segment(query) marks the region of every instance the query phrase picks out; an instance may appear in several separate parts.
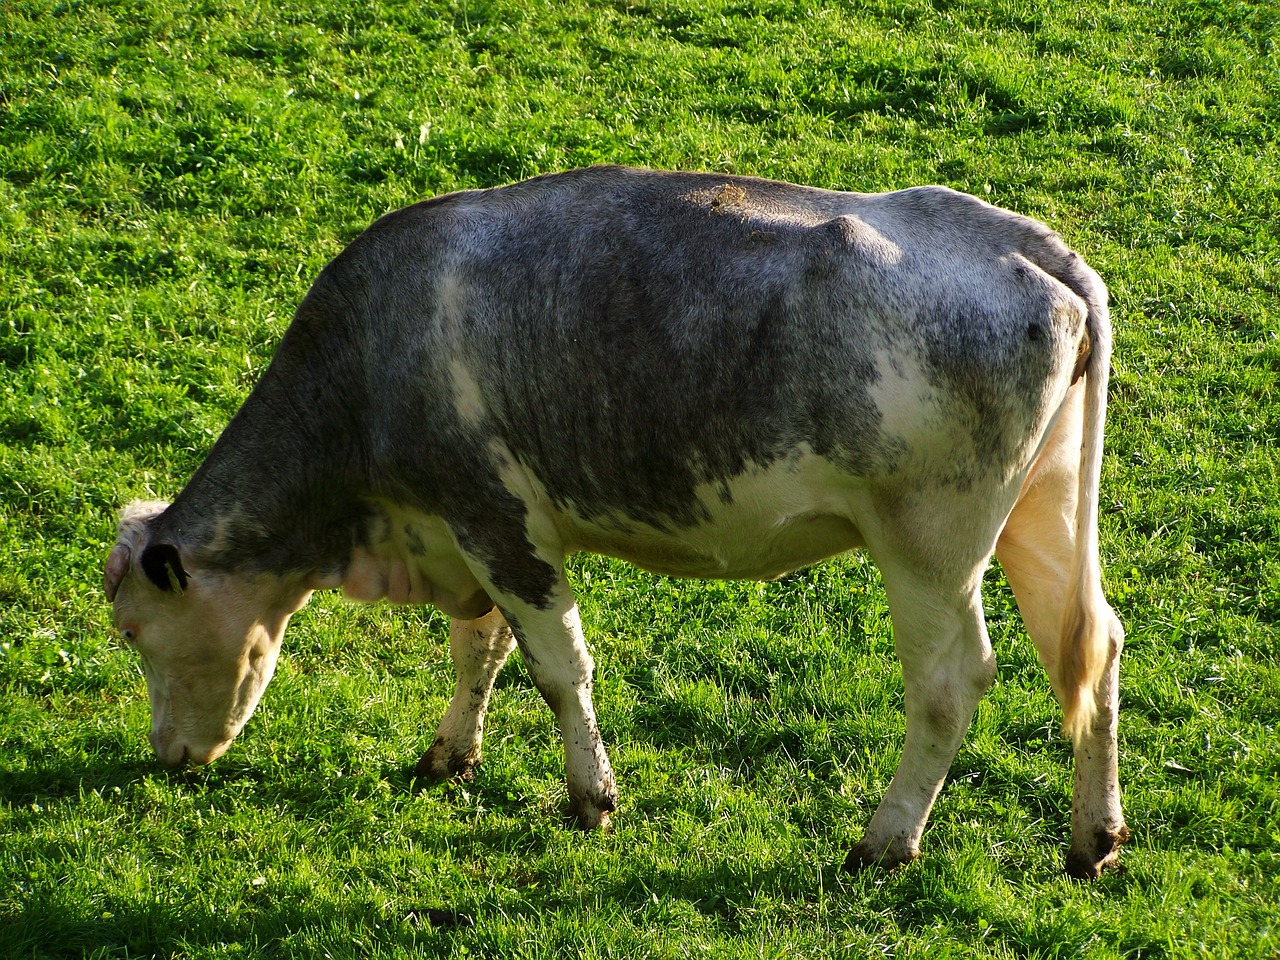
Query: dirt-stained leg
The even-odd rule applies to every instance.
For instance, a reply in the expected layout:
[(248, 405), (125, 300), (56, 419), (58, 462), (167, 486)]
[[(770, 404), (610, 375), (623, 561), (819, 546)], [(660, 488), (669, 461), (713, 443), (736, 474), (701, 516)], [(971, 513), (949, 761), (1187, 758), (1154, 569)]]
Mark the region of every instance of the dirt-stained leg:
[[(600, 736), (592, 699), (594, 662), (586, 644), (575, 599), (563, 570), (563, 557), (554, 543), (532, 553), (515, 547), (500, 560), (468, 555), (468, 563), (489, 597), (494, 600), (515, 637), (531, 679), (558, 720), (564, 744), (570, 818), (585, 830), (605, 826), (617, 803), (616, 781)], [(540, 539), (553, 540), (545, 524), (539, 525)]]
[(452, 620), (450, 626), (450, 650), (456, 673), (455, 693), (437, 729), (433, 744), (419, 760), (415, 772), (416, 776), (437, 780), (457, 776), (468, 778), (481, 759), (484, 719), (495, 681), (504, 663), (516, 644), (515, 636), (497, 607), (475, 620)]
[(525, 664), (540, 693), (557, 718), (564, 743), (570, 818), (584, 830), (607, 826), (610, 814), (616, 808), (618, 796), (614, 775), (599, 733), (593, 702), (593, 659), (586, 645), (576, 604), (566, 583), (555, 594), (553, 608), (547, 611), (529, 608), (509, 612)]

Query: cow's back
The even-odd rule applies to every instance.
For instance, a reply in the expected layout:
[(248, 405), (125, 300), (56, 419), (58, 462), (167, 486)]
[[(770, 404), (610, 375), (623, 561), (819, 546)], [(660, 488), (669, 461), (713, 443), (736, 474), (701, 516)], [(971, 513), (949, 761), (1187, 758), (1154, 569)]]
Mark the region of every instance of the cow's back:
[(491, 190), (451, 195), (392, 214), (375, 225), (330, 268), (356, 304), (367, 342), (364, 374), (372, 386), (377, 455), (395, 470), (412, 465), (413, 484), (439, 498), (451, 475), (431, 463), (465, 457), (461, 477), (499, 470), (493, 450), (520, 463), (554, 501), (586, 519), (623, 515), (658, 526), (686, 525), (705, 518), (708, 487), (727, 493), (733, 479), (810, 453), (866, 481), (965, 483), (984, 471), (1010, 472), (1022, 460), (1053, 399), (1055, 377), (1079, 341), (1085, 306), (1040, 264), (1071, 257), (1046, 227), (941, 187), (879, 195), (842, 194), (746, 178), (595, 168)]

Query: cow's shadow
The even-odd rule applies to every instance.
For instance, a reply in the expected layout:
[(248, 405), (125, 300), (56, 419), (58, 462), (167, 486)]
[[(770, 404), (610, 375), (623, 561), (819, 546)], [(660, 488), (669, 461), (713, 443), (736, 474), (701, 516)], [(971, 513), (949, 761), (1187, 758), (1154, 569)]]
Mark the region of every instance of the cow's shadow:
[[(41, 943), (41, 956), (86, 956), (90, 950), (101, 956), (184, 956), (203, 945), (239, 945), (255, 956), (297, 956), (300, 937), (321, 952), (336, 946), (338, 956), (350, 955), (350, 931), (361, 930), (362, 938), (399, 953), (428, 946), (432, 939), (444, 940), (463, 935), (475, 924), (472, 914), (456, 907), (407, 904), (392, 910), (356, 899), (340, 903), (274, 896), (265, 887), (252, 904), (230, 915), (222, 905), (205, 896), (177, 897), (162, 902), (145, 898), (108, 895), (96, 897), (92, 903), (75, 901), (52, 890), (26, 897), (20, 916), (14, 919), (9, 935), (29, 934), (29, 942)], [(47, 934), (56, 930), (56, 940)]]
[[(265, 887), (230, 914), (214, 899), (203, 897), (130, 898), (127, 892), (101, 891), (88, 904), (66, 898), (55, 885), (36, 885), (24, 894), (14, 930), (46, 946), (46, 931), (57, 930), (60, 945), (109, 944), (127, 955), (179, 953), (201, 944), (251, 943), (265, 955), (289, 955), (300, 937), (315, 945), (329, 932), (360, 929), (387, 951), (481, 949), (492, 934), (491, 921), (507, 924), (518, 914), (532, 921), (561, 914), (575, 892), (544, 876), (522, 888), (516, 901), (504, 902), (481, 884), (467, 884), (455, 894), (421, 896), (409, 881), (370, 889), (369, 895), (338, 903), (328, 900), (317, 903)], [(617, 915), (641, 918), (661, 909), (653, 893), (730, 931), (740, 924), (761, 891), (771, 891), (794, 912), (819, 912), (846, 900), (877, 894), (902, 927), (955, 919), (935, 912), (928, 890), (947, 879), (952, 869), (941, 856), (889, 873), (844, 874), (838, 845), (817, 841), (796, 846), (802, 855), (768, 861), (717, 854), (651, 865), (651, 873), (639, 878), (633, 870), (590, 877), (591, 894)], [(28, 806), (93, 790), (108, 796), (151, 780), (180, 781), (203, 793), (254, 782), (265, 803), (285, 803), (287, 791), (266, 786), (274, 774), (248, 762), (222, 764), (215, 775), (203, 770), (166, 771), (148, 756), (112, 756), (114, 742), (107, 743), (77, 767), (52, 752), (21, 769), (0, 770), (0, 797), (13, 806)], [(482, 767), (464, 789), (496, 816), (476, 817), (462, 827), (469, 860), (500, 863), (514, 855), (543, 864), (564, 841), (564, 827), (533, 799), (512, 795), (504, 773)], [(406, 805), (425, 789), (439, 792), (442, 804), (461, 792), (456, 783), (425, 784), (414, 777), (412, 758), (371, 771)], [(291, 797), (299, 813), (323, 820), (327, 803), (340, 804), (345, 784), (317, 784), (315, 795)], [(32, 843), (47, 843), (50, 861), (64, 855), (57, 837)], [(628, 819), (648, 816), (644, 810), (626, 807), (619, 815)], [(737, 752), (726, 746), (724, 760)]]
[(106, 752), (90, 751), (89, 756), (72, 759), (49, 752), (28, 758), (28, 762), (16, 767), (0, 768), (0, 799), (15, 807), (26, 807), (48, 801), (75, 797), (90, 791), (106, 794), (122, 790), (135, 784), (158, 777), (182, 777), (183, 773), (171, 773), (158, 766), (153, 757), (122, 761)]

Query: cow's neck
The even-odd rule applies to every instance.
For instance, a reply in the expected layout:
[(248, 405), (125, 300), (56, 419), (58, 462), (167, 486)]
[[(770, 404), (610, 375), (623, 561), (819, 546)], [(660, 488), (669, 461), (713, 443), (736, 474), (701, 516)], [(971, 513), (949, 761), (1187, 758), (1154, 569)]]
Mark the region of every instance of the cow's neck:
[(280, 574), (329, 574), (346, 564), (356, 527), (362, 522), (363, 455), (348, 393), (332, 373), (289, 355), (287, 338), (275, 360), (170, 509), (157, 522), (154, 535), (173, 539), (203, 564), (220, 569)]

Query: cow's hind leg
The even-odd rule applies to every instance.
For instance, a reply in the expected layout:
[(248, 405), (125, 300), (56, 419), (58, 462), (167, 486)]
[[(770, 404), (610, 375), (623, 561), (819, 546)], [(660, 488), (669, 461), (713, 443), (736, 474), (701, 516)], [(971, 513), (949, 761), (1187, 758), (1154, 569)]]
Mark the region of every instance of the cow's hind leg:
[(498, 609), (494, 608), (488, 614), (473, 620), (452, 620), (450, 627), (450, 650), (456, 673), (456, 684), (453, 698), (437, 730), (433, 744), (417, 763), (415, 775), (422, 778), (440, 780), (455, 776), (468, 777), (480, 761), (484, 721), (491, 693), (499, 672), (516, 643), (513, 633)]
[[(1064, 414), (1030, 481), (1011, 514), (995, 550), (1017, 600), (1027, 630), (1052, 681), (1056, 682), (1066, 602), (1075, 602), (1067, 590), (1075, 542), (1075, 515), (1078, 483), (1079, 419)], [(1110, 641), (1107, 663), (1096, 696), (1097, 710), (1092, 723), (1075, 742), (1071, 839), (1065, 867), (1072, 876), (1089, 879), (1118, 864), (1118, 848), (1129, 835), (1121, 809), (1117, 748), (1119, 659), (1124, 635), (1120, 622), (1104, 602), (1101, 614), (1108, 621)], [(1061, 700), (1064, 692), (1054, 689)]]
[(846, 870), (872, 865), (892, 867), (916, 858), (926, 820), (981, 697), (994, 678), (995, 668), (979, 599), (980, 568), (957, 585), (945, 584), (913, 568), (879, 559), (888, 596), (904, 684), (906, 721), (905, 741), (900, 764), (860, 843), (847, 855)]

